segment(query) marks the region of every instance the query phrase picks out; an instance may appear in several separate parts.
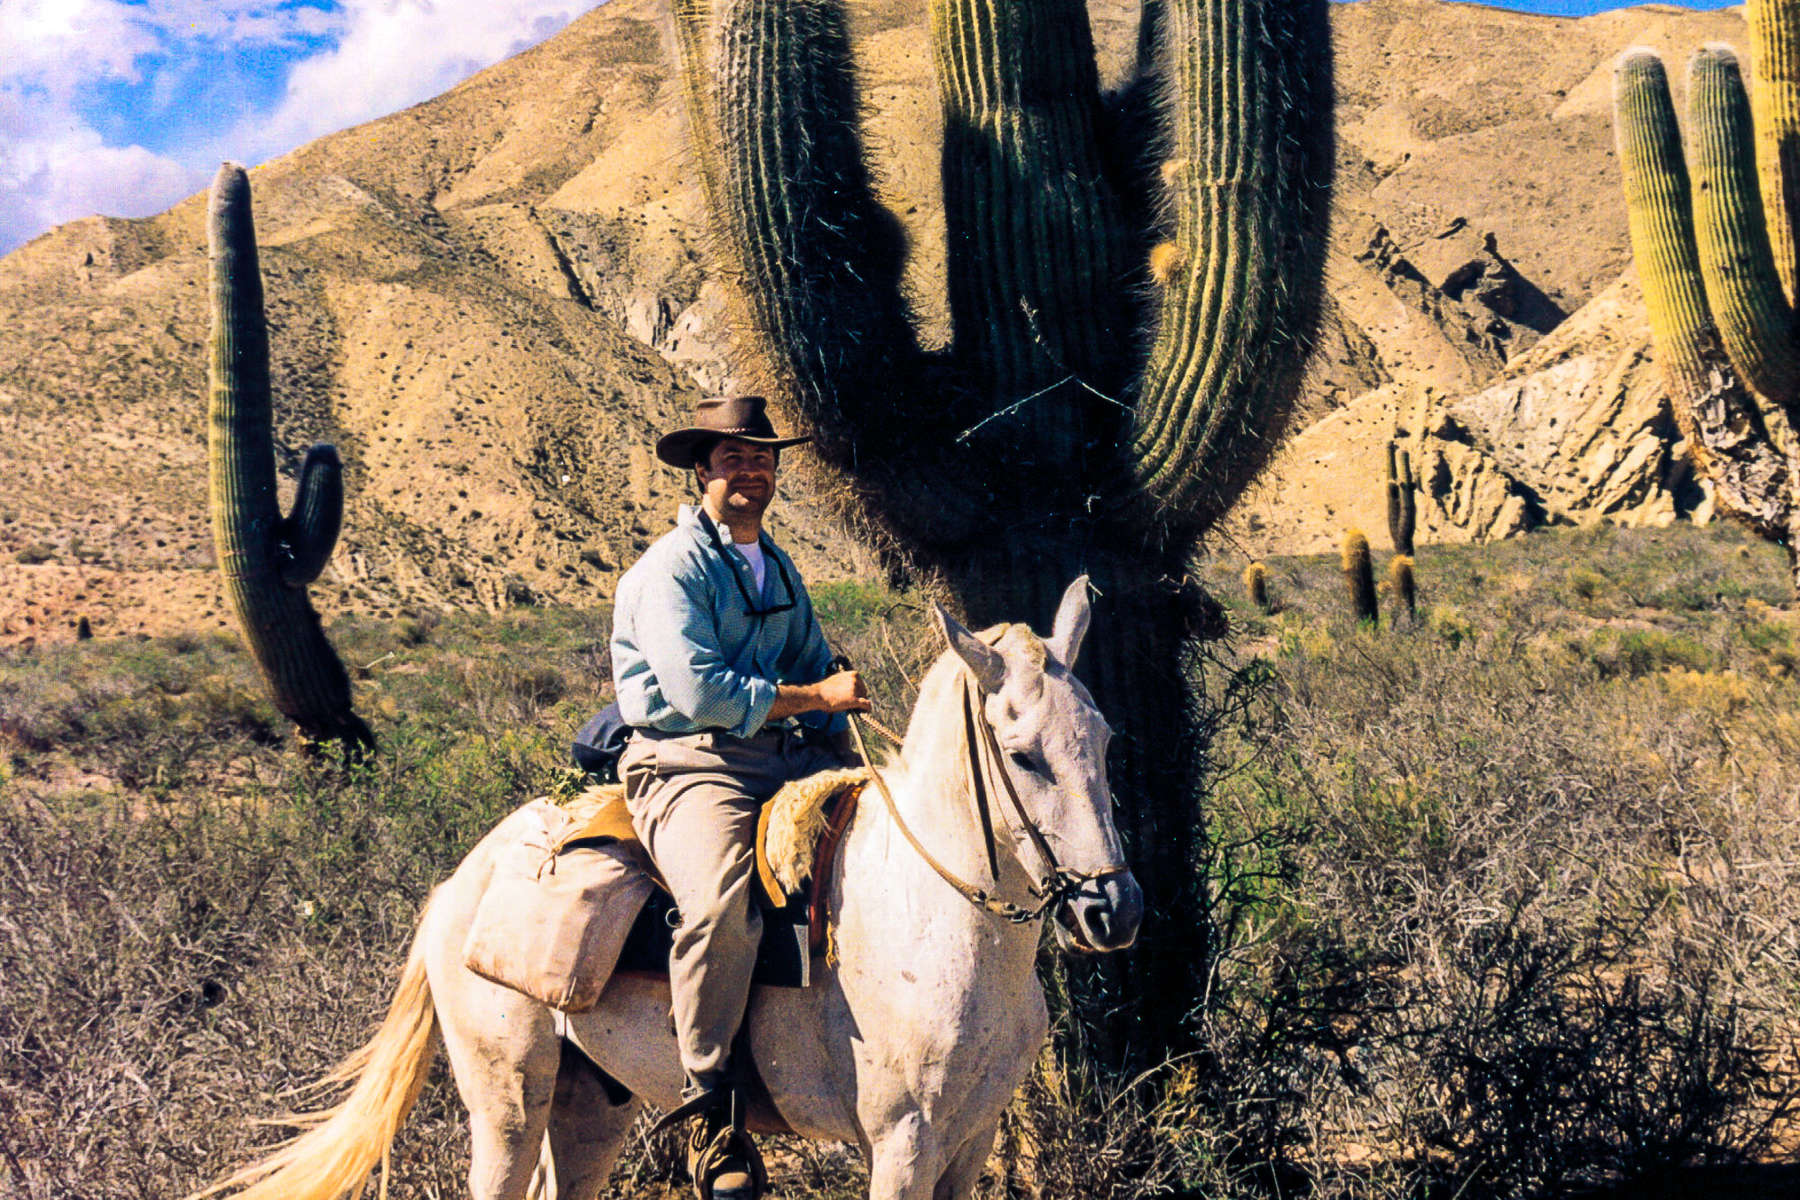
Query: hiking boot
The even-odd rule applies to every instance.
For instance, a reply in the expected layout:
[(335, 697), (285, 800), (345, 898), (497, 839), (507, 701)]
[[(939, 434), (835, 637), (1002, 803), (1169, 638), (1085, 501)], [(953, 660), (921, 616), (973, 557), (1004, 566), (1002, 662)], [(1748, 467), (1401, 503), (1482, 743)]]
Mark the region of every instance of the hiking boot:
[(688, 1145), (687, 1164), (699, 1200), (760, 1200), (766, 1180), (763, 1164), (748, 1135), (735, 1132), (728, 1122), (709, 1119), (695, 1128)]

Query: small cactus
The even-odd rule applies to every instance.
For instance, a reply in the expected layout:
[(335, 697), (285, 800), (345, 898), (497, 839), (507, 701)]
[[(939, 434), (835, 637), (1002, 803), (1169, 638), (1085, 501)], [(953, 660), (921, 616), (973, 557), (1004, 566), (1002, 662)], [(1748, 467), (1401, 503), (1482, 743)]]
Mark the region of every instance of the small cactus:
[(1379, 612), (1369, 544), (1366, 535), (1358, 529), (1349, 529), (1344, 536), (1341, 552), (1341, 563), (1354, 614), (1358, 621), (1379, 625)]
[(340, 741), (351, 755), (374, 746), (373, 733), (352, 708), (348, 675), (325, 636), (304, 587), (319, 576), (335, 544), (342, 512), (341, 466), (333, 447), (315, 444), (306, 455), (293, 511), (284, 519), (277, 506), (266, 324), (248, 178), (242, 166), (225, 162), (217, 173), (210, 195), (208, 223), (213, 317), (209, 370), (209, 419), (210, 507), (216, 552), (229, 603), (277, 707), (310, 739)]
[(1391, 441), (1388, 446), (1387, 480), (1386, 485), (1387, 517), (1393, 548), (1397, 554), (1409, 556), (1414, 555), (1414, 536), (1416, 520), (1416, 482), (1413, 475), (1408, 450)]
[(1243, 581), (1248, 599), (1261, 612), (1266, 614), (1271, 611), (1267, 568), (1261, 561), (1252, 563), (1244, 570)]
[(1416, 620), (1416, 584), (1413, 556), (1401, 554), (1390, 559), (1388, 570), (1388, 581), (1392, 595), (1405, 610), (1409, 619)]

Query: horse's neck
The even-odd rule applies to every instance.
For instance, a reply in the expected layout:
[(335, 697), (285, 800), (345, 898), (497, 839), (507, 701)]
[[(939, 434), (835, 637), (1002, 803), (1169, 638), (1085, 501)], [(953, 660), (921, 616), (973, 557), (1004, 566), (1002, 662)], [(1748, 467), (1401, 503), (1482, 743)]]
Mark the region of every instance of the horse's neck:
[[(999, 885), (990, 870), (987, 841), (972, 800), (970, 751), (965, 735), (960, 671), (938, 667), (927, 676), (898, 760), (881, 769), (893, 800), (908, 828), (930, 854), (963, 882), (1020, 905), (1029, 901), (1030, 880), (1019, 859), (1004, 813), (990, 803), (989, 813)], [(937, 902), (976, 929), (1004, 928), (1035, 945), (1036, 925), (1012, 926), (975, 906), (945, 883), (893, 823), (882, 802), (866, 794), (863, 805), (868, 819), (858, 820), (851, 834), (860, 842), (864, 868), (878, 866), (895, 901), (915, 906)], [(906, 895), (891, 883), (905, 882)]]

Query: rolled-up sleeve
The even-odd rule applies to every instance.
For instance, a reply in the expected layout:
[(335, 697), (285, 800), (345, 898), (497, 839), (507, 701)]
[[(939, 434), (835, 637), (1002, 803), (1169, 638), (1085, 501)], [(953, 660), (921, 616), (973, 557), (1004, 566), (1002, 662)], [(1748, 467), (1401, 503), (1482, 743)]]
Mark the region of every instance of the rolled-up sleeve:
[[(803, 588), (799, 593), (794, 617), (797, 624), (805, 630), (803, 643), (795, 658), (791, 683), (813, 683), (822, 680), (830, 674), (833, 654), (814, 613), (809, 594)], [(848, 719), (843, 715), (809, 711), (796, 718), (807, 725), (834, 733), (845, 732), (848, 727)]]
[(711, 602), (702, 580), (678, 574), (653, 574), (641, 581), (641, 593), (636, 599), (635, 646), (656, 681), (663, 700), (701, 728), (721, 728), (739, 736), (752, 736), (762, 727), (776, 699), (777, 687), (772, 681), (738, 671), (726, 661), (718, 645)]

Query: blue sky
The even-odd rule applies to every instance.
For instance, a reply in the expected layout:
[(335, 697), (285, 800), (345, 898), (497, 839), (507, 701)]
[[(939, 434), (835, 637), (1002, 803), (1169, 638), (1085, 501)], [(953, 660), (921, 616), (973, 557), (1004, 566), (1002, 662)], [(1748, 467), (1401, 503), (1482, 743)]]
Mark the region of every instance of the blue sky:
[[(221, 158), (256, 164), (315, 138), (434, 96), (482, 68), (546, 39), (602, 0), (0, 0), (0, 254), (62, 222), (93, 213), (137, 217), (159, 211), (205, 186)], [(1621, 5), (1600, 0), (1512, 0), (1503, 7), (1560, 15), (1582, 15)], [(1726, 7), (1717, 0), (1701, 0), (1690, 7)]]
[[(1579, 17), (1632, 5), (1603, 0), (1498, 0), (1491, 0), (1491, 6), (1546, 15)], [(1655, 0), (1675, 6), (1703, 10), (1713, 10), (1731, 7), (1743, 0)], [(1649, 3), (1653, 0), (1636, 0), (1641, 3)]]

